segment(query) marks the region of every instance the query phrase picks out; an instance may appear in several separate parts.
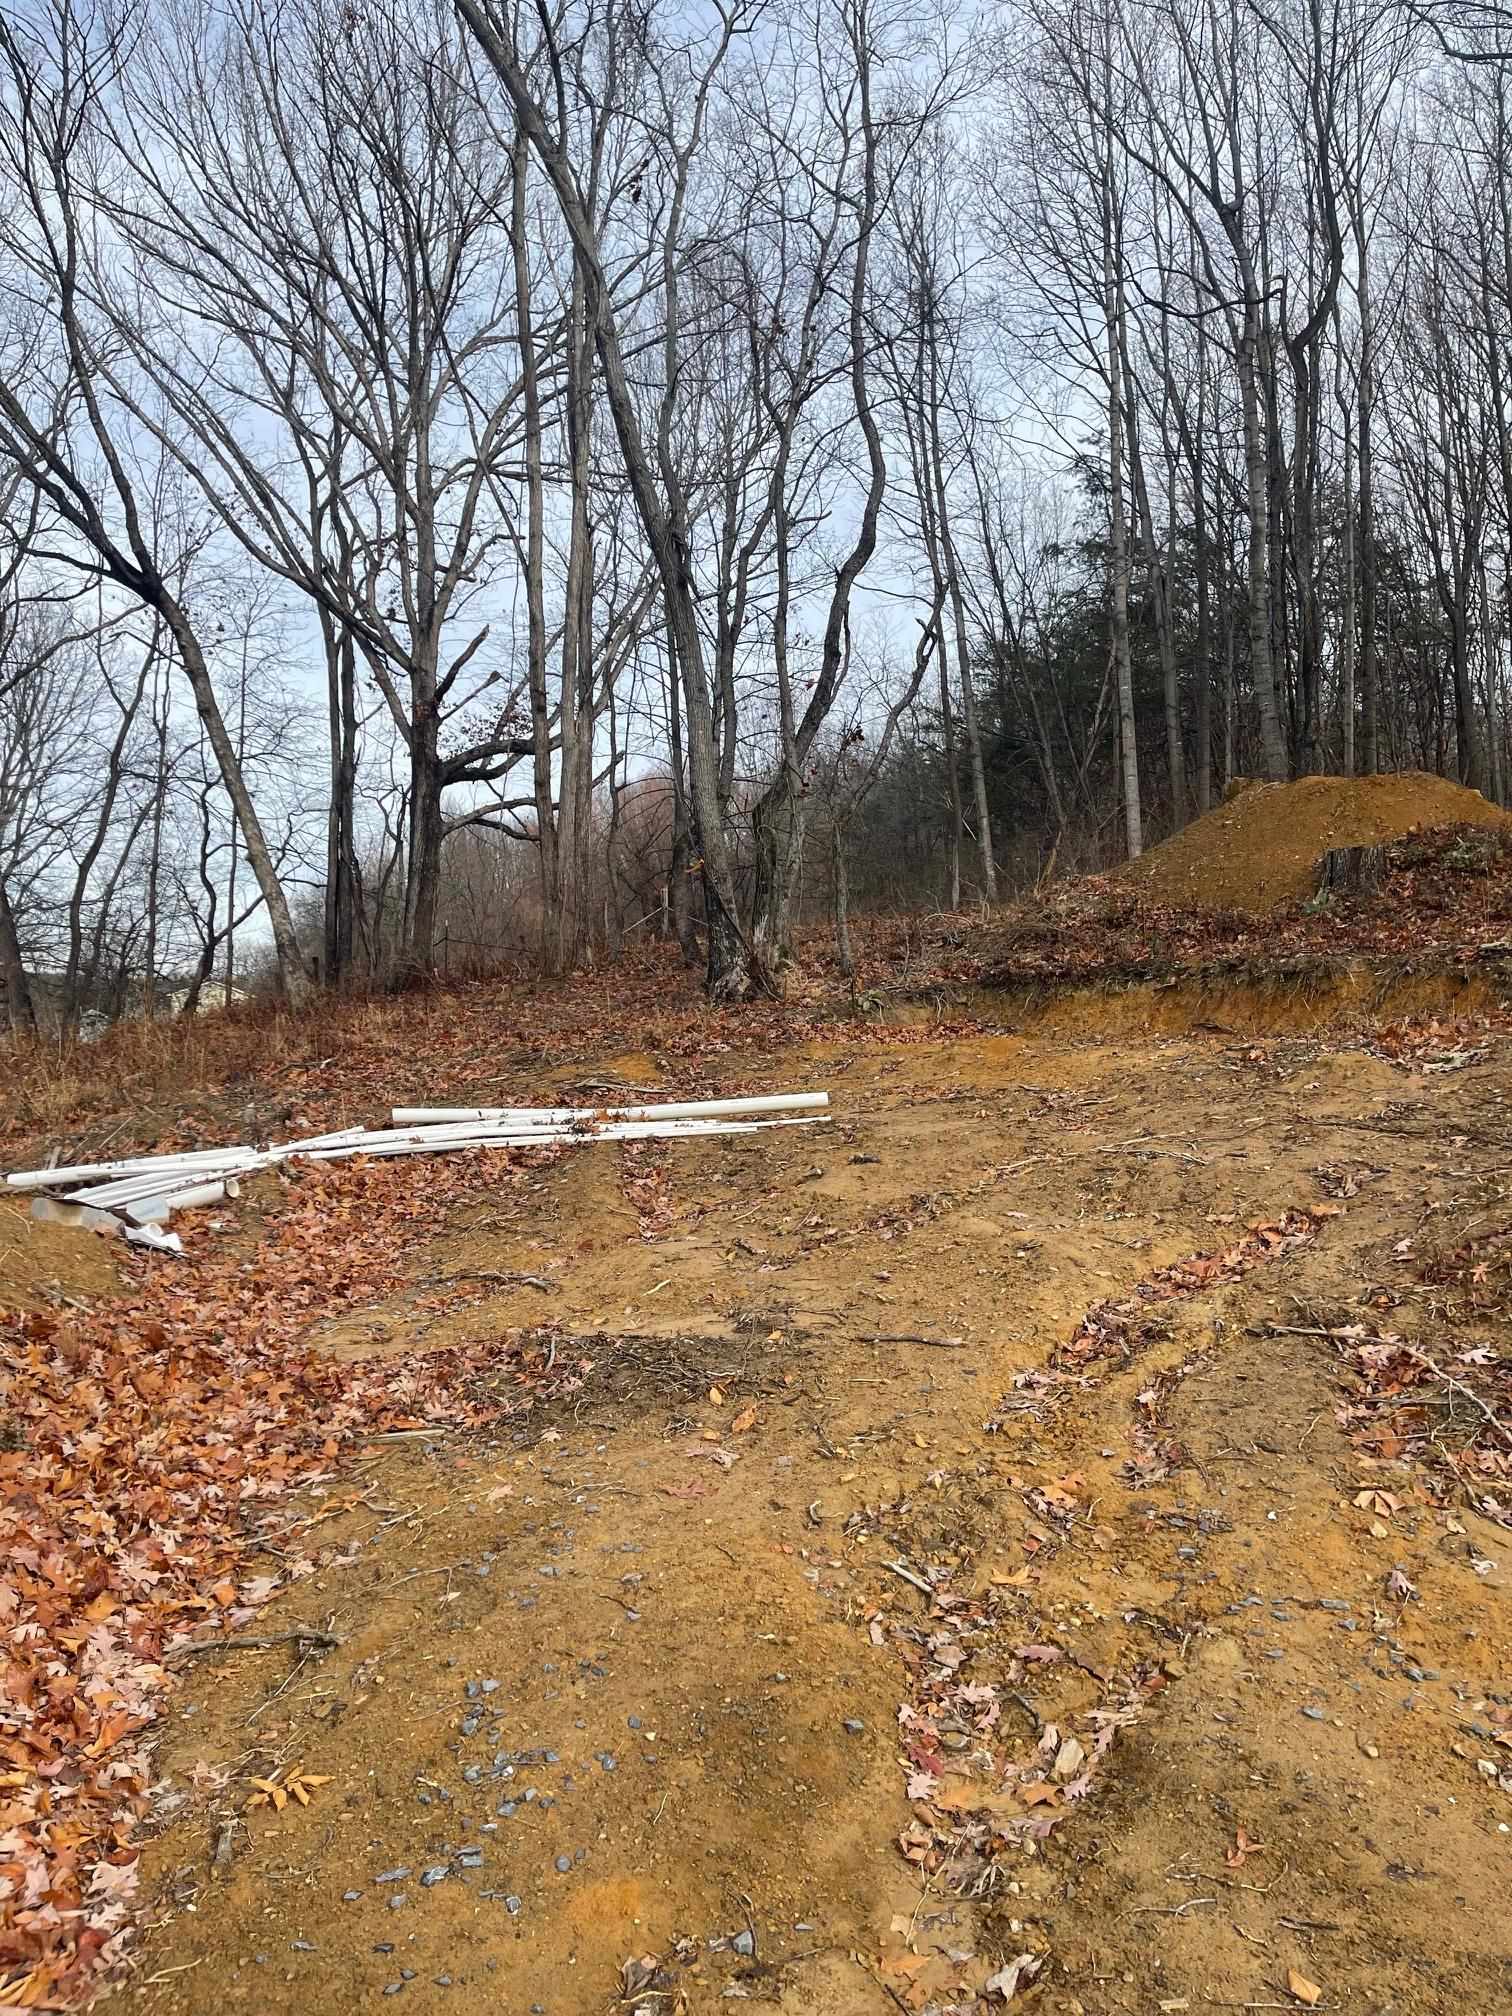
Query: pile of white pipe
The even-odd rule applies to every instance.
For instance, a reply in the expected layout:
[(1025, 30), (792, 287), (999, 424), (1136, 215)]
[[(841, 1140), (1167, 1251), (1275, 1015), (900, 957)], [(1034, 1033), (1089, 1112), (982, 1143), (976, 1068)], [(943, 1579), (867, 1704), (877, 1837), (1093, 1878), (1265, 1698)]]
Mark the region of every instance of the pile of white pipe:
[(16, 1172), (4, 1179), (10, 1188), (34, 1193), (33, 1215), (73, 1223), (118, 1226), (139, 1243), (178, 1250), (177, 1238), (158, 1229), (173, 1211), (215, 1204), (236, 1195), (241, 1178), (290, 1160), (322, 1161), (598, 1140), (678, 1139), (748, 1133), (771, 1127), (810, 1124), (828, 1119), (828, 1094), (819, 1092), (607, 1108), (550, 1107), (394, 1108), (391, 1127), (374, 1130), (355, 1128), (264, 1147), (246, 1145)]

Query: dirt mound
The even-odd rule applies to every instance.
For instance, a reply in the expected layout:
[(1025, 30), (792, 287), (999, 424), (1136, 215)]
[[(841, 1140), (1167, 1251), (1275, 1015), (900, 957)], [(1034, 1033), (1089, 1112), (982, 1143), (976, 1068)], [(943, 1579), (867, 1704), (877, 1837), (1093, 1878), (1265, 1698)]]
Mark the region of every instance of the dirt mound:
[(1318, 864), (1330, 849), (1384, 843), (1422, 827), (1456, 825), (1512, 828), (1512, 817), (1477, 792), (1426, 772), (1406, 772), (1353, 779), (1312, 775), (1291, 783), (1250, 785), (1142, 857), (1126, 871), (1154, 900), (1264, 913), (1311, 893)]

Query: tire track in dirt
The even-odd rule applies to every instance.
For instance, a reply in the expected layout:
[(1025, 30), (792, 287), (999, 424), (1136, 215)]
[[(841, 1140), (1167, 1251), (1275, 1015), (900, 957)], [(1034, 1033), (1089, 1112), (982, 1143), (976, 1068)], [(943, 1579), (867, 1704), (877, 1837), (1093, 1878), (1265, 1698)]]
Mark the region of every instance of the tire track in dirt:
[[(1125, 1608), (1123, 1622), (1136, 1628), (1115, 1655), (1082, 1652), (1076, 1602), (1055, 1599), (1082, 1536), (1104, 1553), (1109, 1539), (1095, 1528), (1086, 1471), (1116, 1453), (1103, 1445), (1126, 1415), (1134, 1446), (1118, 1477), (1125, 1486), (1188, 1467), (1190, 1452), (1159, 1437), (1161, 1401), (1206, 1358), (1185, 1348), (1171, 1361), (1176, 1311), (1236, 1285), (1257, 1268), (1305, 1250), (1341, 1206), (1328, 1201), (1256, 1221), (1219, 1251), (1193, 1254), (1154, 1270), (1124, 1295), (1095, 1303), (1040, 1367), (1025, 1368), (983, 1428), (988, 1438), (1031, 1426), (1032, 1441), (1051, 1429), (1066, 1471), (1035, 1483), (1013, 1472), (996, 1477), (987, 1504), (1012, 1492), (1028, 1517), (1021, 1539), (1025, 1565), (969, 1590), (914, 1504), (867, 1509), (847, 1528), (858, 1542), (881, 1524), (908, 1550), (891, 1571), (926, 1598), (922, 1617), (899, 1617), (893, 1604), (878, 1606), (867, 1620), (872, 1643), (891, 1645), (908, 1674), (908, 1697), (899, 1709), (901, 1757), (913, 1816), (897, 1844), (921, 1884), (920, 1904), (889, 1927), (903, 1947), (880, 1955), (877, 1964), (907, 2008), (943, 1995), (967, 1996), (961, 2007), (1029, 1985), (1047, 1958), (1007, 1900), (1022, 1896), (1024, 1864), (1043, 1863), (1047, 1844), (1108, 1786), (1117, 1736), (1134, 1727), (1184, 1669), (1180, 1659), (1200, 1618), (1164, 1618), (1153, 1604)], [(943, 1923), (955, 1942), (920, 1955), (919, 1940)], [(974, 1936), (963, 1935), (957, 1904), (974, 1905)], [(1139, 1362), (1163, 1345), (1162, 1362), (1152, 1376)], [(1222, 1515), (1207, 1513), (1200, 1530), (1216, 1531)]]
[[(915, 1816), (900, 1845), (921, 1876), (917, 1905), (893, 1919), (890, 1990), (907, 2008), (976, 2009), (1005, 1963), (1066, 2013), (1298, 2005), (1315, 1986), (1325, 2007), (1406, 2013), (1512, 2006), (1512, 1970), (1488, 1937), (1507, 1868), (1509, 1824), (1485, 1764), (1509, 1651), (1505, 1609), (1449, 1545), (1472, 1548), (1482, 1571), (1492, 1549), (1419, 1491), (1388, 1534), (1340, 1481), (1358, 1460), (1333, 1423), (1339, 1396), (1331, 1348), (1279, 1330), (1256, 1341), (1250, 1319), (1276, 1285), (1258, 1257), (1290, 1258), (1289, 1289), (1338, 1296), (1380, 1244), (1377, 1211), (1320, 1247), (1315, 1212), (1251, 1230), (1243, 1265), (1167, 1267), (1117, 1303), (1097, 1305), (1042, 1368), (1021, 1374), (989, 1425), (1056, 1476), (1023, 1486), (1025, 1564), (968, 1600), (943, 1573), (925, 1621), (909, 1626), (915, 1693), (903, 1731)], [(918, 1528), (913, 1566), (947, 1537)], [(1125, 1437), (1132, 1453), (1109, 1474)]]

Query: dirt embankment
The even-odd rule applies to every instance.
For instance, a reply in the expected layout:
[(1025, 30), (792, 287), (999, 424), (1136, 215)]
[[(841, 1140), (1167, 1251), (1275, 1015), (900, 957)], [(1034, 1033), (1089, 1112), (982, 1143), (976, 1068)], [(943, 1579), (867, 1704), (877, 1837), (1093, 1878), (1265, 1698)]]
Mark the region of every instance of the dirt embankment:
[(1421, 771), (1348, 778), (1311, 775), (1286, 784), (1250, 784), (1141, 858), (1125, 871), (1154, 900), (1217, 910), (1267, 912), (1311, 893), (1318, 864), (1329, 850), (1381, 844), (1422, 828), (1462, 825), (1512, 830), (1512, 817), (1474, 790)]

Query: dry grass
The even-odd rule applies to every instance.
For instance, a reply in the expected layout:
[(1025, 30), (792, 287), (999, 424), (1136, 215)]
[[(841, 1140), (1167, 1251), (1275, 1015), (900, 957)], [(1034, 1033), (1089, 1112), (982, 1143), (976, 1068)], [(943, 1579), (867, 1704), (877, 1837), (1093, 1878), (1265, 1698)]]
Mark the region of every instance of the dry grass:
[(341, 1055), (392, 1050), (406, 1031), (407, 1048), (440, 1005), (436, 996), (354, 998), (322, 996), (298, 1016), (274, 1001), (212, 1010), (192, 1019), (135, 1019), (121, 1022), (92, 1043), (65, 1036), (0, 1039), (0, 1064), (8, 1092), (0, 1118), (0, 1140), (88, 1136), (115, 1127), (123, 1139), (157, 1133), (206, 1100), (253, 1092), (258, 1081), (278, 1082), (292, 1070)]

